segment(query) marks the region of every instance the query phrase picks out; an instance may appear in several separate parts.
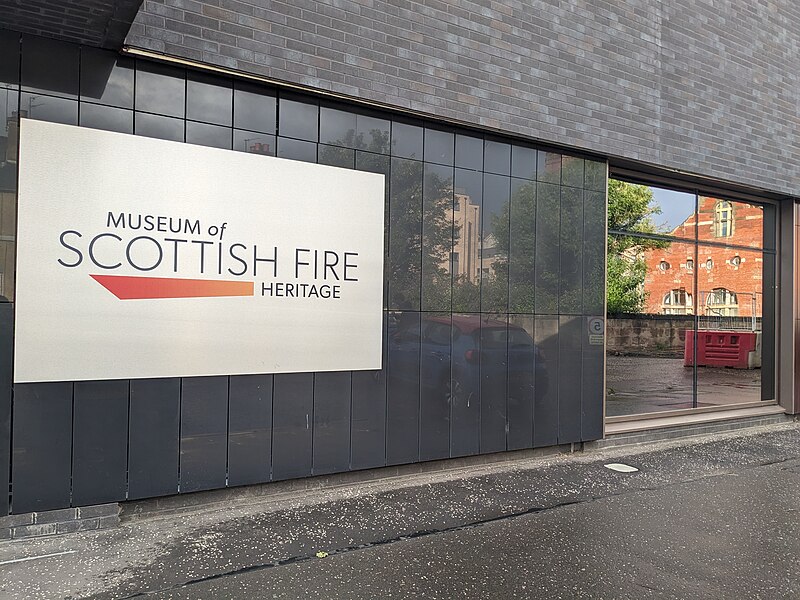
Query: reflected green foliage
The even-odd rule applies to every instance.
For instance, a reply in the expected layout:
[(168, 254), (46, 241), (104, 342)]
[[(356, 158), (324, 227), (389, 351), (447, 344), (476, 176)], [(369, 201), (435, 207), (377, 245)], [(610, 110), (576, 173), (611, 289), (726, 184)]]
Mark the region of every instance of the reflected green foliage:
[(646, 274), (646, 265), (643, 258), (630, 259), (609, 253), (607, 265), (607, 282), (608, 314), (636, 313), (641, 311), (647, 298), (644, 288), (644, 282)]
[[(646, 268), (644, 252), (649, 249), (669, 247), (669, 242), (632, 236), (610, 234), (608, 238), (607, 265), (607, 310), (608, 314), (637, 313), (643, 310), (647, 297), (644, 287)], [(647, 234), (661, 233), (653, 221), (653, 217), (661, 212), (659, 208), (651, 206), (653, 195), (652, 189), (647, 186), (633, 184), (617, 180), (608, 179), (608, 230), (621, 230)]]
[[(422, 310), (450, 310), (452, 286), (450, 264), (450, 258), (453, 245), (453, 206), (452, 191), (453, 183), (452, 176), (444, 177), (433, 168), (429, 167), (425, 170), (422, 215), (423, 222), (422, 239)], [(443, 171), (453, 171), (450, 169), (439, 169)]]
[[(443, 178), (433, 171), (425, 173), (423, 162), (395, 158), (391, 164), (391, 199), (386, 210), (388, 259), (386, 263), (386, 277), (389, 282), (390, 306), (410, 310), (450, 310), (451, 279), (449, 265), (453, 236), (452, 197), (453, 177)], [(371, 130), (368, 139), (350, 129), (343, 138), (321, 148), (319, 162), (324, 164), (341, 165), (352, 164), (352, 147), (372, 153), (359, 155), (358, 169), (383, 173), (389, 146), (389, 133), (378, 129)]]
[(653, 190), (647, 186), (628, 183), (623, 181), (608, 179), (608, 230), (629, 231), (639, 233), (665, 233), (657, 228), (652, 218), (662, 212), (659, 207), (650, 205), (653, 199)]
[(502, 307), (508, 294), (508, 311), (515, 313), (532, 313), (534, 308), (536, 188), (535, 182), (525, 182), (513, 191), (510, 205), (506, 204), (503, 208), (492, 220), (492, 233), (497, 245), (498, 254), (494, 264), (495, 278), (484, 282), (484, 295), (491, 307)]
[(478, 312), (480, 307), (480, 284), (469, 280), (468, 276), (461, 276), (454, 279), (453, 284), (452, 300), (453, 312)]
[(536, 276), (536, 291), (535, 304), (536, 312), (540, 314), (557, 314), (559, 310), (558, 302), (560, 279), (561, 245), (564, 241), (561, 236), (561, 203), (560, 198), (561, 190), (558, 185), (543, 183), (538, 183), (537, 188), (536, 228), (538, 237), (536, 247), (536, 262), (538, 269)]
[[(389, 232), (389, 263), (388, 272), (390, 291), (390, 304), (394, 307), (409, 310), (419, 310), (421, 297), (423, 307), (429, 309), (450, 309), (451, 279), (448, 264), (453, 238), (452, 201), (452, 180), (444, 180), (432, 172), (425, 179), (423, 162), (395, 158), (392, 162)], [(423, 212), (426, 220), (423, 231)], [(423, 185), (425, 199), (423, 203)]]

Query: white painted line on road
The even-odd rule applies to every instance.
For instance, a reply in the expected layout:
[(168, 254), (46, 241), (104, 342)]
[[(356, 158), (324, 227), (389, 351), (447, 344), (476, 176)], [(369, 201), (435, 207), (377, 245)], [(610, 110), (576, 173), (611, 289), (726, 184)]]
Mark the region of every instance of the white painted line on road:
[(15, 559), (4, 561), (0, 561), (0, 566), (8, 564), (16, 563), (35, 560), (47, 558), (69, 554), (75, 553), (75, 550), (71, 550), (43, 555), (27, 557)]
[(620, 463), (611, 463), (603, 465), (609, 469), (617, 472), (628, 473), (638, 472), (640, 470), (637, 468), (626, 464)]

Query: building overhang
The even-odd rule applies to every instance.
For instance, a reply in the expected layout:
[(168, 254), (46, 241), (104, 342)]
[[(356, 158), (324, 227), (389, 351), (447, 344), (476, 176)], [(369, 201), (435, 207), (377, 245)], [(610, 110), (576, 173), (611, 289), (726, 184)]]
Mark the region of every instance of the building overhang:
[(116, 50), (120, 49), (143, 0), (73, 0), (66, 2), (59, 0), (0, 0), (0, 27), (6, 29)]

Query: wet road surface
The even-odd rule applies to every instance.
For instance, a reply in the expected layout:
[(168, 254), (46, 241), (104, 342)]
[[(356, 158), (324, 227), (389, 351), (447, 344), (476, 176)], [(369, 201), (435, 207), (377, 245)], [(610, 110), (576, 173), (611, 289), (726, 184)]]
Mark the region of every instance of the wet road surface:
[[(171, 512), (128, 516), (118, 530), (80, 533), (54, 538), (0, 543), (0, 561), (70, 551), (74, 553), (0, 566), (0, 598), (14, 598), (528, 598), (800, 598), (800, 579), (795, 574), (800, 563), (800, 425), (792, 423), (680, 441), (470, 467), (296, 494), (230, 500), (224, 504)], [(616, 473), (602, 466), (609, 462), (623, 462), (641, 469), (635, 473)]]

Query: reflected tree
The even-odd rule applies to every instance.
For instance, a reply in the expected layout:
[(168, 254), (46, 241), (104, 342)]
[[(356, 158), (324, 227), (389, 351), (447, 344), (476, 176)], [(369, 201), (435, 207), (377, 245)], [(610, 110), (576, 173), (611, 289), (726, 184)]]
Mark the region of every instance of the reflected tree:
[(506, 203), (492, 219), (492, 236), (496, 244), (497, 251), (493, 267), (495, 277), (483, 283), (485, 287), (483, 293), (490, 306), (501, 307), (507, 295), (509, 313), (534, 313), (535, 236), (536, 202), (536, 183), (526, 182), (513, 191), (510, 203)]
[[(608, 239), (607, 264), (607, 310), (608, 314), (637, 313), (643, 310), (647, 297), (644, 287), (646, 273), (645, 250), (669, 247), (669, 242), (610, 232)], [(633, 184), (617, 180), (609, 179), (608, 186), (608, 230), (615, 231), (648, 234), (664, 233), (654, 224), (653, 217), (661, 212), (658, 207), (652, 206), (653, 192), (648, 186)]]
[[(418, 310), (423, 307), (449, 310), (451, 283), (449, 264), (453, 235), (452, 206), (452, 178), (443, 178), (434, 173), (425, 174), (422, 162), (396, 158), (391, 160), (390, 183), (387, 193), (386, 222), (386, 278), (389, 283), (389, 307), (407, 310)], [(387, 173), (385, 168), (390, 142), (388, 132), (377, 129), (370, 130), (368, 138), (350, 129), (343, 138), (321, 148), (319, 162), (327, 164), (342, 164), (348, 160), (354, 148), (364, 151), (359, 154), (357, 169)]]
[(422, 226), (422, 310), (450, 310), (451, 304), (454, 222), (453, 224), (453, 187), (452, 168), (426, 165), (423, 184)]

